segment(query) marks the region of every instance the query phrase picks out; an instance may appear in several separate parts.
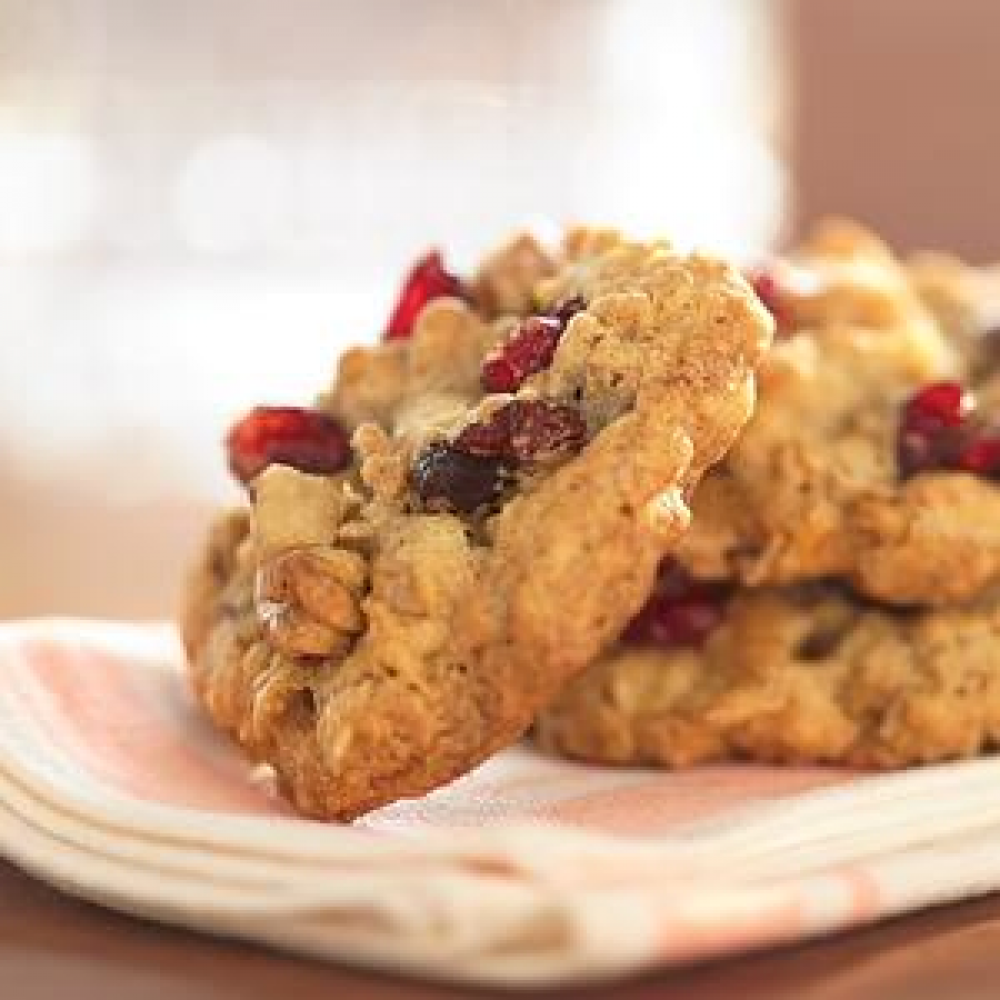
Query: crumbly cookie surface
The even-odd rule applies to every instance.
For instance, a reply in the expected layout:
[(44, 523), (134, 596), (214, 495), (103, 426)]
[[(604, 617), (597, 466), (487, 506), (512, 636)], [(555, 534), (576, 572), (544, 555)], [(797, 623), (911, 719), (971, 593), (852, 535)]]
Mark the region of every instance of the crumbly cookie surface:
[(1000, 737), (1000, 601), (994, 593), (970, 607), (903, 612), (870, 606), (828, 585), (810, 585), (740, 592), (726, 607), (724, 618), (702, 649), (657, 647), (651, 644), (619, 645), (569, 685), (558, 702), (539, 718), (535, 733), (548, 749), (579, 759), (607, 763), (641, 763), (676, 767), (723, 760), (893, 768), (969, 757), (993, 748)]
[[(252, 510), (223, 516), (191, 578), (182, 623), (195, 688), (217, 724), (231, 732), (252, 757), (272, 765), (290, 798), (307, 814), (344, 820), (400, 797), (418, 795), (459, 775), (520, 735), (563, 684), (608, 645), (643, 602), (664, 553), (673, 547), (689, 520), (684, 500), (707, 467), (718, 460), (747, 420), (753, 403), (753, 373), (769, 341), (772, 321), (737, 273), (706, 257), (680, 258), (664, 244), (631, 244), (613, 233), (572, 233), (557, 263), (519, 260), (517, 274), (543, 272), (531, 298), (544, 310), (574, 301), (548, 364), (530, 369), (511, 393), (482, 393), (482, 360), (510, 337), (516, 320), (487, 322), (467, 305), (445, 298), (424, 308), (411, 338), (350, 353), (319, 408), (354, 430), (354, 464), (336, 475), (318, 475), (274, 464), (254, 480)], [(523, 304), (517, 279), (504, 285), (493, 260), (481, 272), (479, 296), (502, 305)]]
[(775, 311), (786, 326), (761, 372), (759, 404), (747, 431), (694, 497), (692, 530), (680, 545), (679, 558), (696, 576), (737, 579), (750, 586), (768, 586), (834, 576), (878, 600), (903, 605), (945, 605), (972, 598), (1000, 579), (1000, 490), (995, 469), (977, 473), (954, 466), (906, 470), (900, 462), (900, 438), (906, 402), (926, 385), (959, 378), (980, 394), (985, 421), (994, 390), (982, 332), (985, 277), (974, 281), (971, 270), (928, 258), (907, 271), (879, 241), (854, 225), (836, 222), (821, 228), (785, 268), (774, 271)]
[[(1000, 672), (995, 663), (1000, 630), (1000, 445), (996, 443), (998, 278), (996, 270), (972, 268), (942, 256), (919, 258), (904, 269), (880, 242), (853, 225), (837, 224), (821, 230), (765, 293), (784, 328), (760, 375), (760, 405), (745, 434), (694, 494), (694, 521), (642, 611), (620, 640), (572, 683), (537, 722), (538, 740), (553, 751), (596, 762), (673, 766), (729, 759), (896, 768), (969, 756), (993, 749), (1000, 729)], [(979, 410), (972, 410), (963, 386), (974, 391)]]
[(908, 262), (907, 269), (911, 286), (966, 358), (974, 378), (981, 378), (996, 366), (997, 355), (1000, 351), (1000, 263), (979, 267), (969, 265), (954, 257), (938, 253), (923, 253)]

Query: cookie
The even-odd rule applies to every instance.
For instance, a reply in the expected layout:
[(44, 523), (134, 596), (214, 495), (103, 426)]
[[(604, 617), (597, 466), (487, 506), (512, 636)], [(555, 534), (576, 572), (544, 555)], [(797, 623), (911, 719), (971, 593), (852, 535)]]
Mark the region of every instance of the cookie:
[[(769, 342), (773, 321), (736, 271), (705, 256), (680, 257), (664, 243), (633, 244), (607, 231), (571, 233), (556, 265), (531, 293), (540, 315), (490, 323), (473, 290), (442, 281), (440, 260), (426, 259), (411, 275), (384, 345), (345, 356), (337, 382), (312, 411), (258, 410), (229, 434), (231, 466), (252, 490), (251, 510), (222, 516), (192, 577), (181, 622), (195, 689), (217, 725), (231, 733), (253, 758), (272, 765), (284, 790), (304, 814), (346, 820), (392, 800), (421, 794), (456, 777), (520, 736), (545, 704), (619, 634), (649, 592), (661, 557), (673, 547), (689, 521), (685, 500), (704, 471), (721, 457), (748, 419), (753, 403), (753, 373)], [(442, 287), (452, 296), (411, 308), (426, 288)], [(351, 453), (337, 461), (347, 429), (353, 429)]]
[(780, 336), (759, 376), (760, 399), (753, 420), (727, 457), (707, 479), (693, 500), (694, 525), (679, 547), (678, 558), (695, 576), (737, 580), (749, 586), (775, 586), (822, 578), (839, 578), (873, 599), (899, 605), (942, 606), (973, 598), (1000, 581), (1000, 447), (995, 429), (993, 366), (971, 304), (975, 284), (964, 271), (964, 291), (952, 274), (950, 301), (941, 290), (949, 286), (940, 263), (908, 272), (877, 239), (849, 223), (822, 226), (789, 263), (779, 264), (756, 285), (777, 316)]
[(925, 253), (915, 257), (906, 265), (912, 287), (965, 357), (972, 377), (980, 380), (996, 367), (1000, 348), (1000, 265), (973, 267), (954, 257), (938, 253)]
[(1000, 738), (1000, 595), (985, 595), (971, 607), (903, 612), (876, 606), (829, 584), (803, 584), (785, 588), (740, 591), (718, 602), (719, 618), (702, 646), (622, 642), (569, 685), (557, 703), (541, 715), (535, 730), (540, 743), (554, 752), (592, 762), (680, 767), (710, 761), (743, 760), (789, 764), (832, 764), (864, 768), (894, 768), (969, 757), (992, 749)]

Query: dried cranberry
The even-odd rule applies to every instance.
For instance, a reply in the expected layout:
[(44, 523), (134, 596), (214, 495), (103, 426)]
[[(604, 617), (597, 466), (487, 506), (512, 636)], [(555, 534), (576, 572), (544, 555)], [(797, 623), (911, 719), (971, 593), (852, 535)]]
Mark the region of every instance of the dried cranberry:
[(974, 408), (974, 400), (958, 382), (942, 381), (925, 386), (911, 397), (904, 406), (897, 439), (897, 461), (901, 473), (905, 478), (925, 470), (959, 468), (961, 453), (968, 446), (966, 420)]
[(472, 424), (463, 429), (454, 442), (456, 448), (474, 455), (494, 457), (510, 462), (522, 462), (547, 458), (580, 447), (586, 439), (586, 424), (578, 410), (570, 406), (553, 403), (538, 399), (515, 399), (494, 412), (486, 422)]
[(425, 510), (470, 513), (497, 502), (513, 480), (516, 467), (521, 462), (544, 459), (578, 446), (586, 439), (586, 425), (579, 413), (570, 407), (538, 400), (512, 400), (494, 413), (488, 421), (469, 425), (450, 443), (441, 442), (431, 445), (418, 456), (411, 470), (411, 481)]
[(723, 619), (723, 611), (715, 602), (694, 598), (674, 600), (654, 594), (622, 635), (624, 640), (630, 642), (650, 642), (666, 646), (701, 646)]
[(724, 618), (725, 590), (723, 586), (694, 580), (676, 564), (668, 561), (661, 568), (656, 587), (645, 605), (628, 626), (622, 636), (625, 642), (650, 642), (666, 646), (700, 647)]
[(971, 439), (961, 451), (958, 457), (958, 467), (963, 470), (983, 476), (992, 477), (1000, 476), (1000, 436), (994, 435)]
[(465, 297), (465, 289), (460, 279), (445, 269), (440, 253), (434, 249), (418, 261), (407, 275), (391, 315), (385, 334), (386, 339), (404, 339), (410, 336), (418, 315), (431, 300), (445, 296)]
[(673, 599), (684, 599), (692, 596), (703, 597), (709, 597), (719, 592), (719, 585), (708, 581), (699, 580), (692, 576), (685, 567), (671, 558), (667, 558), (662, 561), (659, 567), (655, 587), (655, 593)]
[(411, 471), (411, 481), (424, 509), (433, 512), (453, 512), (470, 514), (481, 508), (495, 503), (510, 482), (512, 473), (508, 465), (500, 459), (470, 454), (442, 441), (431, 445), (418, 456)]
[(779, 334), (788, 334), (794, 326), (794, 318), (791, 301), (786, 291), (773, 272), (766, 270), (761, 270), (749, 273), (748, 278), (755, 293), (765, 307), (771, 314), (775, 322)]
[(481, 374), (481, 383), (488, 392), (514, 392), (529, 376), (547, 368), (551, 363), (560, 339), (572, 317), (587, 307), (583, 297), (575, 296), (557, 304), (548, 315), (528, 317), (515, 327), (504, 342), (496, 347), (484, 362)]
[(563, 331), (563, 326), (559, 320), (553, 317), (533, 316), (522, 321), (511, 333), (484, 361), (481, 376), (482, 387), (490, 392), (513, 392), (531, 375), (544, 369), (550, 364)]
[(335, 420), (319, 411), (295, 407), (256, 407), (231, 427), (225, 439), (230, 470), (245, 485), (271, 464), (284, 464), (308, 473), (333, 473), (349, 465), (351, 451), (347, 434)]
[(909, 428), (922, 431), (929, 432), (944, 428), (959, 427), (972, 407), (972, 401), (960, 383), (952, 381), (941, 381), (924, 387), (908, 400), (904, 408), (904, 420)]

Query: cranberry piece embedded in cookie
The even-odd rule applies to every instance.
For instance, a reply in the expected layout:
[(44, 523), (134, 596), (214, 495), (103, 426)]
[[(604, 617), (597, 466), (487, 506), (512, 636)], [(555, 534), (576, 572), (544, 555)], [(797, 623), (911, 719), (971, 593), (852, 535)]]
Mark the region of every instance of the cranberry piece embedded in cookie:
[(548, 315), (528, 317), (512, 330), (505, 341), (494, 349), (484, 362), (481, 377), (482, 386), (489, 392), (514, 392), (530, 376), (548, 367), (551, 363), (560, 339), (571, 318), (586, 307), (586, 301), (578, 295), (558, 303)]
[(941, 381), (924, 387), (908, 400), (904, 409), (904, 420), (908, 428), (926, 432), (930, 432), (944, 428), (954, 428), (960, 425), (973, 407), (972, 399), (959, 382), (951, 381)]
[(973, 439), (966, 444), (959, 455), (958, 462), (959, 468), (982, 476), (993, 477), (1000, 476), (1000, 436), (994, 435)]
[(897, 439), (897, 460), (901, 474), (906, 477), (925, 470), (958, 468), (964, 444), (963, 424), (974, 408), (974, 399), (957, 381), (942, 381), (925, 386), (911, 397), (904, 406)]
[(415, 322), (422, 309), (433, 299), (446, 296), (466, 297), (464, 287), (460, 279), (445, 269), (440, 253), (434, 249), (418, 261), (407, 276), (391, 315), (385, 334), (386, 339), (404, 339), (410, 336)]
[(551, 362), (563, 331), (563, 324), (555, 317), (533, 316), (522, 321), (511, 333), (484, 361), (481, 376), (482, 387), (490, 392), (514, 392), (529, 376), (547, 368)]
[(470, 514), (497, 501), (510, 480), (511, 470), (505, 463), (497, 458), (471, 454), (447, 443), (440, 442), (431, 445), (416, 458), (411, 473), (411, 481), (424, 509), (431, 512), (453, 512)]
[(499, 344), (484, 361), (481, 376), (481, 384), (488, 392), (515, 392), (528, 377), (548, 367), (551, 363), (560, 339), (571, 319), (587, 306), (582, 296), (574, 296), (560, 302), (546, 315), (528, 317), (514, 328), (503, 343)]
[(516, 464), (550, 458), (580, 446), (586, 438), (586, 425), (579, 413), (571, 407), (535, 399), (511, 401), (492, 414), (488, 421), (467, 425), (452, 443), (442, 442), (431, 445), (418, 456), (411, 471), (411, 480), (425, 510), (470, 513), (496, 502), (511, 482)]
[(556, 456), (580, 447), (586, 439), (587, 427), (582, 415), (573, 407), (537, 399), (515, 399), (494, 412), (486, 422), (472, 424), (463, 429), (454, 442), (456, 448), (471, 454), (498, 458), (510, 462), (537, 461)]
[(349, 440), (345, 431), (334, 419), (319, 411), (295, 407), (256, 407), (231, 427), (225, 440), (230, 470), (245, 485), (271, 464), (289, 465), (302, 472), (323, 474), (340, 471), (349, 464), (351, 453)]
[(898, 461), (903, 476), (936, 469), (964, 471), (987, 477), (1000, 477), (1000, 436), (995, 425), (976, 416), (976, 398), (955, 381), (943, 381), (926, 386), (912, 397), (904, 407), (897, 444)]
[(700, 647), (722, 621), (723, 609), (713, 601), (701, 598), (672, 599), (663, 595), (654, 595), (639, 614), (630, 624), (623, 635), (624, 641), (639, 642), (650, 642), (666, 646)]
[(755, 293), (765, 307), (771, 314), (774, 319), (778, 333), (787, 335), (793, 327), (793, 317), (791, 305), (785, 291), (778, 279), (772, 271), (760, 270), (748, 273), (747, 277)]
[(700, 647), (724, 618), (725, 590), (718, 585), (694, 580), (677, 564), (669, 560), (661, 566), (655, 590), (622, 635), (623, 642), (649, 642), (667, 646)]

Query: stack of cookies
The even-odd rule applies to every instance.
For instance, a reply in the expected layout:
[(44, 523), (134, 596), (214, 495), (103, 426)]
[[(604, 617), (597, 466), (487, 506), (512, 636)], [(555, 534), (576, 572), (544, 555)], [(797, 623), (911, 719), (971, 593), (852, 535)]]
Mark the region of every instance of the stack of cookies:
[(182, 625), (194, 688), (210, 714), (255, 760), (271, 765), (285, 794), (306, 814), (345, 820), (398, 798), (419, 795), (460, 775), (527, 732), (556, 752), (598, 762), (678, 765), (729, 758), (893, 766), (972, 754), (988, 746), (1000, 719), (1000, 693), (989, 659), (1000, 619), (991, 591), (1000, 572), (1000, 490), (1000, 429), (992, 426), (990, 339), (984, 335), (992, 278), (940, 257), (902, 267), (872, 235), (844, 223), (825, 226), (793, 257), (749, 277), (721, 261), (603, 230), (573, 229), (554, 250), (521, 235), (491, 254), (467, 281), (449, 272), (436, 252), (419, 261), (405, 282), (380, 344), (346, 352), (331, 386), (309, 407), (258, 407), (233, 427), (226, 440), (231, 471), (246, 488), (247, 504), (219, 517), (187, 590)]
[(544, 745), (585, 760), (678, 765), (729, 759), (892, 768), (965, 757), (989, 750), (1000, 737), (1000, 427), (998, 364), (1000, 275), (929, 256), (904, 267), (874, 236), (849, 223), (830, 223), (820, 227), (794, 256), (757, 275), (755, 285), (777, 320), (776, 342), (760, 372), (758, 406), (745, 432), (692, 498), (692, 528), (674, 549), (646, 606), (626, 632), (540, 719), (537, 735)]

